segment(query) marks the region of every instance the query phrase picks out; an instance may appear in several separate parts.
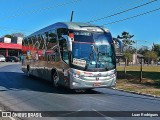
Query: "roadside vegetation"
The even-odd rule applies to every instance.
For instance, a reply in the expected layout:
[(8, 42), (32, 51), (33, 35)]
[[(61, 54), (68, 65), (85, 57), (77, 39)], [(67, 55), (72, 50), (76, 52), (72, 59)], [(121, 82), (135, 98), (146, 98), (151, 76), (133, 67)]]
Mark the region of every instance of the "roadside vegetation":
[(130, 91), (134, 91), (139, 93), (155, 95), (156, 96), (160, 96), (160, 66), (143, 66), (142, 79), (141, 83), (140, 80), (140, 66), (127, 66), (126, 69), (127, 70), (126, 74), (126, 78), (123, 77), (125, 77), (124, 72), (124, 66), (118, 66), (117, 69), (118, 72), (117, 77), (118, 77), (117, 84), (116, 88), (125, 90)]
[[(118, 79), (117, 82), (117, 86), (115, 86), (119, 89), (122, 89), (128, 91), (134, 91), (139, 93), (150, 94), (158, 96), (160, 96), (160, 44), (151, 43), (151, 46), (145, 46), (149, 41), (138, 40), (134, 40), (134, 35), (132, 35), (128, 32), (124, 31), (119, 36), (118, 34), (117, 39), (121, 41), (123, 45), (123, 52), (119, 52), (117, 48), (119, 48), (119, 45), (117, 44), (115, 45), (116, 47), (117, 60), (117, 64), (119, 64), (119, 66), (117, 66), (117, 75)], [(140, 43), (138, 42), (142, 42), (147, 43), (140, 47), (138, 47), (136, 46)], [(122, 66), (120, 66), (121, 64), (122, 62)], [(144, 65), (145, 63), (145, 67)], [(141, 68), (142, 65), (142, 69)]]

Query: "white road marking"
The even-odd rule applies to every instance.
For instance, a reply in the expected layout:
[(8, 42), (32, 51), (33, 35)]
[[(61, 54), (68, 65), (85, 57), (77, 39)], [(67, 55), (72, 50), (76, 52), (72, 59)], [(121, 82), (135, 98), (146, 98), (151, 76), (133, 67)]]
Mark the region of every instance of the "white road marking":
[(106, 103), (112, 103), (112, 104), (114, 103), (106, 100), (103, 100), (92, 97), (88, 97), (97, 101), (98, 101)]
[(107, 119), (112, 120), (116, 120), (110, 117), (108, 117), (98, 111), (94, 109), (91, 109), (101, 115), (103, 117), (105, 118), (103, 119), (109, 120)]
[(67, 115), (68, 115), (82, 111), (84, 108), (78, 110), (77, 111), (65, 113), (66, 114), (61, 114), (60, 113), (61, 117)]

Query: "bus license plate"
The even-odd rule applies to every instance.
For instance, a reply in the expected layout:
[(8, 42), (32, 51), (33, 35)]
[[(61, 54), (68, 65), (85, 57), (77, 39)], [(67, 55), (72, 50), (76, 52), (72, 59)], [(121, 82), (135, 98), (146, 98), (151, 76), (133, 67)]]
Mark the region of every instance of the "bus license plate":
[(94, 83), (93, 86), (96, 87), (101, 86), (101, 83)]

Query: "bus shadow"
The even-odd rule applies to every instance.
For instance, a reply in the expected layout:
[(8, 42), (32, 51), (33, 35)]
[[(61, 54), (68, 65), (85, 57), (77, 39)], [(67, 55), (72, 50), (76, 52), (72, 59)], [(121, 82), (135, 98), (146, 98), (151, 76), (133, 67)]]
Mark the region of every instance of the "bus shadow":
[(0, 92), (11, 90), (17, 91), (24, 90), (34, 91), (50, 93), (67, 94), (101, 94), (101, 92), (96, 91), (92, 90), (88, 90), (85, 92), (78, 92), (78, 93), (73, 90), (63, 87), (54, 88), (51, 83), (51, 82), (35, 77), (29, 77), (24, 74), (25, 73), (19, 72), (0, 72), (0, 86), (5, 89), (0, 90)]
[[(111, 90), (105, 89), (105, 91), (87, 90), (86, 92), (82, 92), (78, 93), (73, 90), (62, 87), (58, 88), (54, 88), (51, 84), (51, 83), (42, 79), (36, 78), (37, 77), (32, 77), (30, 78), (23, 73), (21, 72), (0, 72), (0, 92), (11, 91), (19, 91), (23, 90), (30, 91), (45, 92), (45, 93), (62, 94), (70, 94), (74, 95), (81, 94), (90, 94), (107, 95), (108, 97), (111, 96), (115, 96), (129, 98), (146, 99), (160, 101), (160, 99), (158, 99), (150, 97), (146, 97), (137, 95), (135, 96), (131, 94), (126, 94), (125, 95), (123, 91), (122, 93), (124, 94), (119, 93), (113, 93), (109, 91)], [(107, 90), (107, 94), (106, 92)]]

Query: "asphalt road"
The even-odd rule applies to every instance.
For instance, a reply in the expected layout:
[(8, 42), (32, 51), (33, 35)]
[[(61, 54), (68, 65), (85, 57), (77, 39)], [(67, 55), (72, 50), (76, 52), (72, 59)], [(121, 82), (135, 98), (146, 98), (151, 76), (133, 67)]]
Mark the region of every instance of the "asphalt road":
[(11, 110), (18, 111), (67, 111), (71, 115), (70, 111), (78, 112), (79, 111), (93, 111), (102, 116), (100, 117), (58, 117), (50, 118), (52, 117), (42, 118), (25, 118), (23, 119), (44, 120), (83, 120), (122, 120), (159, 120), (160, 118), (156, 117), (155, 118), (143, 117), (107, 117), (99, 111), (160, 111), (160, 99), (151, 97), (122, 92), (121, 91), (103, 88), (99, 88), (88, 91), (84, 93), (75, 93), (74, 91), (63, 88), (56, 89), (52, 87), (50, 83), (40, 79), (36, 78), (30, 78), (25, 75), (21, 70), (20, 64), (14, 64), (2, 65), (2, 62), (0, 65), (0, 104), (2, 104)]

